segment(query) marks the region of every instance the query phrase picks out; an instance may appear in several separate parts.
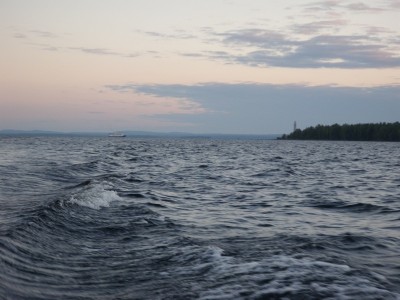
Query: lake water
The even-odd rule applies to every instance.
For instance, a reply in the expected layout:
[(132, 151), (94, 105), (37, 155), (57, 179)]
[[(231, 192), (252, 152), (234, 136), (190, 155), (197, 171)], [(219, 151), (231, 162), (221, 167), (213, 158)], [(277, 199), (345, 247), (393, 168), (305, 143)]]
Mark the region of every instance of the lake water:
[(284, 141), (253, 140), (38, 137), (18, 138), (2, 137), (0, 141), (0, 299), (400, 299), (400, 143)]

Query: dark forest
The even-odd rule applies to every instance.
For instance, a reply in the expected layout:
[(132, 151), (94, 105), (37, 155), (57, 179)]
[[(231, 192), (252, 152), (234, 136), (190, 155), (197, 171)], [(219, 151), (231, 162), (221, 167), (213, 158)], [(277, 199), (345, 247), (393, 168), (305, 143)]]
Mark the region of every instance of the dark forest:
[(398, 121), (393, 123), (378, 123), (356, 124), (351, 125), (347, 124), (341, 125), (337, 124), (331, 125), (319, 125), (306, 128), (304, 130), (298, 129), (287, 135), (283, 135), (280, 139), (297, 140), (337, 140), (360, 141), (400, 141), (400, 124)]

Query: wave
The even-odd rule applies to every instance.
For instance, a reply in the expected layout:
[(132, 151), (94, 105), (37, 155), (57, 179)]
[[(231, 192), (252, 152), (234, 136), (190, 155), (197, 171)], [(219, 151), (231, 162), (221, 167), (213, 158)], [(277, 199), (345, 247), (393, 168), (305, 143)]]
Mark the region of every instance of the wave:
[[(176, 226), (167, 218), (154, 212), (145, 205), (140, 205), (119, 195), (111, 183), (86, 180), (72, 187), (60, 190), (43, 204), (35, 208), (23, 219), (0, 236), (0, 299), (97, 299), (113, 291), (117, 298), (129, 299), (124, 292), (118, 293), (115, 287), (120, 285), (139, 268), (142, 271), (137, 271), (136, 276), (146, 276), (139, 272), (145, 272), (147, 255), (152, 256), (151, 249), (167, 243), (168, 236), (177, 233)], [(127, 294), (131, 295), (135, 293), (134, 288)], [(159, 242), (151, 242), (159, 236)], [(150, 249), (148, 254), (141, 249)], [(117, 202), (122, 205), (112, 205)], [(130, 285), (124, 287), (129, 289)]]
[(246, 260), (227, 255), (221, 247), (213, 245), (204, 246), (196, 245), (188, 245), (178, 250), (173, 259), (177, 266), (170, 272), (177, 278), (184, 278), (188, 277), (203, 278), (200, 282), (194, 282), (191, 291), (198, 291), (198, 299), (281, 299), (285, 298), (308, 299), (337, 298), (349, 299), (353, 297), (367, 299), (396, 299), (399, 295), (386, 290), (384, 284), (386, 280), (383, 275), (368, 276), (357, 271), (347, 264), (329, 262), (309, 257), (299, 257), (288, 255), (274, 255), (262, 258)]
[(330, 209), (339, 210), (344, 212), (361, 213), (373, 212), (374, 213), (386, 213), (399, 212), (386, 206), (368, 203), (356, 202), (355, 204), (354, 202), (350, 203), (346, 201), (340, 200), (329, 201), (317, 200), (307, 201), (306, 205), (317, 208), (324, 209)]

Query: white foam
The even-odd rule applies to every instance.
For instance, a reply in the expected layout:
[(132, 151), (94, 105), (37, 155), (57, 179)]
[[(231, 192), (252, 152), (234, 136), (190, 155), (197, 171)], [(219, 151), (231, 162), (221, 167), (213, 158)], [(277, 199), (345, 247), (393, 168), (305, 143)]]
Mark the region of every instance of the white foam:
[(103, 207), (109, 207), (111, 202), (116, 201), (120, 201), (123, 199), (113, 190), (109, 190), (106, 188), (110, 188), (110, 184), (106, 182), (91, 185), (70, 197), (69, 202), (72, 203), (98, 210)]

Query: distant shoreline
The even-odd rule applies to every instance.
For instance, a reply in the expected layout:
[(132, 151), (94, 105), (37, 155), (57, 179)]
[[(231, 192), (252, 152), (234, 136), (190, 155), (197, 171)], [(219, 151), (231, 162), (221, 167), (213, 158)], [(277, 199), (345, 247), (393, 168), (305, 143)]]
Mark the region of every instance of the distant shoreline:
[[(158, 138), (205, 138), (228, 139), (260, 139), (275, 140), (283, 135), (281, 134), (205, 134), (200, 134), (180, 132), (157, 132), (135, 131), (122, 131), (127, 137)], [(66, 132), (48, 131), (34, 130), (30, 131), (20, 130), (0, 130), (0, 136), (23, 137), (93, 137), (101, 137), (108, 138), (110, 134), (109, 132)]]

